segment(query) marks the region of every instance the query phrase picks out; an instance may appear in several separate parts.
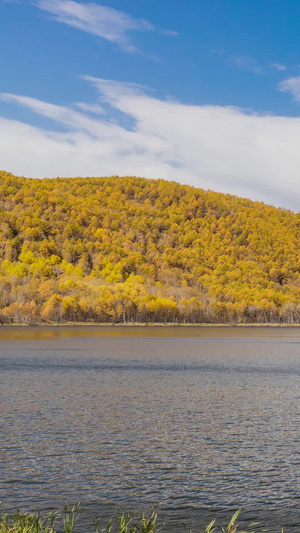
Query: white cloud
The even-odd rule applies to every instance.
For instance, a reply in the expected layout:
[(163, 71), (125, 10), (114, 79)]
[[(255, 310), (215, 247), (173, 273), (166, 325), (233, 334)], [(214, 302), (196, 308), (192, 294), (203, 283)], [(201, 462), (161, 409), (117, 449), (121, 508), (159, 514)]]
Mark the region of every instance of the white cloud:
[(37, 114), (44, 116), (62, 124), (72, 129), (77, 129), (88, 132), (90, 134), (94, 133), (96, 135), (100, 124), (95, 120), (90, 118), (84, 114), (69, 108), (52, 104), (46, 103), (30, 97), (21, 96), (4, 93), (0, 93), (0, 99), (3, 101), (14, 103), (25, 106)]
[(176, 31), (170, 30), (164, 30), (161, 32), (165, 35), (173, 37), (178, 37), (179, 35), (180, 34)]
[(256, 74), (262, 74), (263, 70), (262, 68), (255, 59), (247, 56), (237, 56), (232, 58), (234, 63), (237, 67), (242, 69), (247, 70)]
[(131, 31), (144, 31), (153, 30), (154, 26), (147, 21), (142, 19), (136, 19), (131, 17), (125, 13), (112, 8), (95, 3), (89, 3), (83, 4), (70, 0), (37, 0), (37, 6), (41, 9), (50, 13), (54, 16), (57, 21), (64, 23), (83, 31), (97, 36), (119, 45), (128, 52), (137, 51), (137, 48), (130, 43), (127, 34)]
[(79, 102), (73, 104), (82, 111), (94, 114), (98, 114), (102, 115), (105, 114), (105, 111), (103, 107), (98, 104), (94, 104)]
[(283, 81), (278, 84), (278, 87), (281, 92), (288, 92), (292, 94), (294, 100), (296, 101), (300, 101), (300, 76), (296, 77), (291, 77)]
[(284, 65), (276, 62), (274, 63), (269, 64), (269, 67), (274, 69), (280, 72), (281, 71), (286, 71), (287, 69), (288, 68)]
[[(39, 177), (62, 175), (69, 176), (137, 175), (146, 177), (171, 179), (201, 187), (248, 197), (299, 210), (299, 179), (300, 157), (299, 149), (300, 119), (288, 117), (262, 116), (232, 107), (184, 105), (178, 102), (164, 101), (148, 94), (142, 87), (94, 78), (85, 78), (97, 88), (100, 99), (108, 109), (106, 117), (99, 115), (92, 118), (74, 109), (58, 106), (23, 96), (3, 95), (3, 99), (28, 108), (59, 123), (68, 129), (63, 133), (43, 130), (24, 123), (0, 118), (0, 158), (2, 168), (18, 174)], [(130, 131), (114, 121), (108, 122), (109, 106), (123, 115), (134, 125)]]

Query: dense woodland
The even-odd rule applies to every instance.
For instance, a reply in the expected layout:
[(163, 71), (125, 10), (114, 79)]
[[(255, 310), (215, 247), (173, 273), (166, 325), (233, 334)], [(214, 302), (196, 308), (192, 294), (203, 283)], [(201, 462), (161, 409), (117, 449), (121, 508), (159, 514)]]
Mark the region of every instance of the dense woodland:
[(0, 322), (5, 323), (101, 322), (120, 323), (138, 322), (207, 323), (297, 323), (300, 319), (300, 214), (244, 199), (182, 185), (172, 182), (131, 177), (30, 179), (0, 171)]

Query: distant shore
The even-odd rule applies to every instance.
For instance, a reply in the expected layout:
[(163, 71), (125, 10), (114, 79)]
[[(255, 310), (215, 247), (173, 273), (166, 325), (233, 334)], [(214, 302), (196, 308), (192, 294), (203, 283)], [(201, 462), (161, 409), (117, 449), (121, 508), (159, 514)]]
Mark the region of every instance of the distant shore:
[(57, 323), (58, 322), (49, 323), (37, 322), (35, 323), (27, 323), (29, 324), (20, 323), (2, 324), (0, 327), (6, 328), (7, 327), (93, 327), (109, 327), (113, 328), (118, 327), (123, 327), (127, 328), (134, 327), (176, 327), (181, 328), (187, 327), (192, 328), (199, 327), (204, 328), (211, 327), (215, 328), (226, 327), (239, 328), (244, 327), (248, 328), (249, 327), (259, 328), (264, 327), (300, 327), (300, 323), (295, 323), (291, 324), (287, 323), (217, 323), (146, 323), (137, 322), (119, 323), (71, 322)]

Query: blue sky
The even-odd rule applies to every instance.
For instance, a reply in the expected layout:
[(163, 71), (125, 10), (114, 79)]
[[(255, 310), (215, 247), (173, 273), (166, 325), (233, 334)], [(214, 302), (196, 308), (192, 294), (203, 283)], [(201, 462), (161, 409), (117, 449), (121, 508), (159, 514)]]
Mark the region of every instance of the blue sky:
[(228, 192), (299, 210), (300, 122), (300, 3), (295, 0), (159, 0), (108, 0), (104, 3), (72, 0), (0, 0), (0, 168), (19, 174), (35, 177), (105, 175), (139, 175), (151, 178), (164, 178), (224, 192)]

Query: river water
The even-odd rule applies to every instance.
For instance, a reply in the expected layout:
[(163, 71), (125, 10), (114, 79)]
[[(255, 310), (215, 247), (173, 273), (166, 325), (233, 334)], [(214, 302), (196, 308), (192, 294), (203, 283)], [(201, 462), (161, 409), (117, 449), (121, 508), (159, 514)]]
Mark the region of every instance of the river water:
[(300, 531), (300, 328), (231, 328), (189, 327), (33, 328), (2, 327), (0, 333), (0, 496), (4, 509), (57, 509), (68, 503), (82, 502), (81, 520), (77, 532), (90, 533), (92, 517), (100, 515), (106, 519), (122, 507), (139, 511), (155, 505), (167, 531), (183, 531), (182, 526), (198, 528), (216, 517), (221, 524), (241, 507), (241, 522), (258, 521), (272, 531)]

